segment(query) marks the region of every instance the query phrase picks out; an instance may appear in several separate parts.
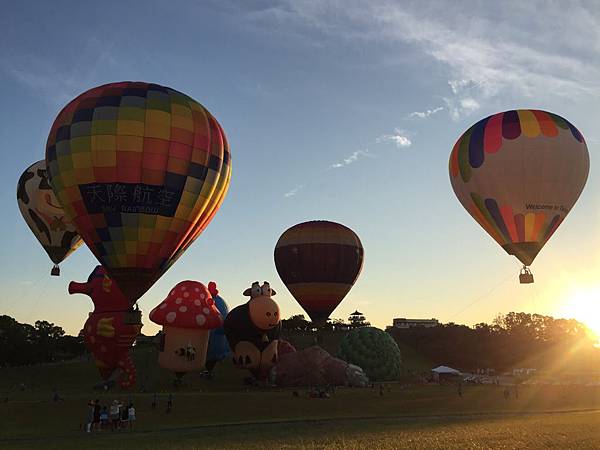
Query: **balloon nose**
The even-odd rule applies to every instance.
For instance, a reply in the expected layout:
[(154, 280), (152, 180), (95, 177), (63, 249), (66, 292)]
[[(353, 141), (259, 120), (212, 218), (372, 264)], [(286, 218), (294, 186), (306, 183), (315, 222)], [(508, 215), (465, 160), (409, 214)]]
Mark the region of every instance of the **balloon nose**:
[(68, 288), (69, 295), (70, 294), (84, 294), (89, 295), (91, 292), (91, 290), (88, 284), (89, 283), (84, 283), (70, 282)]

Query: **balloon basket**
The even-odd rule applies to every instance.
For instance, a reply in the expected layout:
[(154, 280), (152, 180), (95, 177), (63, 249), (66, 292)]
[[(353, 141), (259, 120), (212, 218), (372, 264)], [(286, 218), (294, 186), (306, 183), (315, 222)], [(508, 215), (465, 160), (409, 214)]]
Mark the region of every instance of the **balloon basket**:
[(534, 279), (533, 275), (527, 266), (523, 266), (523, 267), (520, 272), (519, 277), (520, 284), (529, 284), (534, 283)]
[(54, 265), (52, 269), (51, 270), (51, 276), (60, 276), (60, 269), (58, 265)]

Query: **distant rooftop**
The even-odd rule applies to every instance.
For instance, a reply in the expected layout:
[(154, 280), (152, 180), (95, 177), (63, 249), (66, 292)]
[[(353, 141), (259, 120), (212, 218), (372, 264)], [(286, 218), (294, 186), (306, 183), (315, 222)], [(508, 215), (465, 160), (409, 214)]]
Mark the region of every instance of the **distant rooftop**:
[(420, 327), (424, 327), (428, 328), (431, 327), (435, 327), (439, 325), (439, 321), (435, 318), (429, 319), (418, 319), (398, 318), (394, 318), (392, 327), (397, 328), (405, 328)]

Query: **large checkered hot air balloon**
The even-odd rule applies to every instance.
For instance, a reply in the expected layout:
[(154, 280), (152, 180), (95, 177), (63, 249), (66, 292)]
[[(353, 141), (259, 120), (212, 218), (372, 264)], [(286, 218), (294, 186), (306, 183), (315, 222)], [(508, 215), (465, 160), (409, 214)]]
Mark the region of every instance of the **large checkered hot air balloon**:
[(349, 292), (359, 275), (362, 268), (364, 252), (360, 239), (351, 229), (338, 223), (326, 221), (312, 221), (298, 224), (285, 231), (278, 240), (274, 253), (275, 265), (280, 277), (290, 292), (315, 323), (323, 323)]
[(460, 202), (480, 225), (509, 254), (519, 259), (524, 265), (520, 282), (533, 282), (528, 267), (562, 222), (577, 200), (585, 185), (589, 170), (589, 154), (584, 138), (577, 128), (560, 116), (545, 111), (520, 109), (503, 112), (488, 117), (478, 122), (466, 131), (457, 141), (451, 153), (449, 167), (451, 184)]
[(186, 95), (167, 87), (141, 82), (118, 82), (96, 87), (78, 96), (61, 111), (54, 122), (48, 138), (46, 156), (50, 182), (61, 205), (90, 249), (132, 303), (147, 291), (206, 227), (224, 199), (230, 180), (230, 154), (225, 134), (216, 119), (200, 104)]

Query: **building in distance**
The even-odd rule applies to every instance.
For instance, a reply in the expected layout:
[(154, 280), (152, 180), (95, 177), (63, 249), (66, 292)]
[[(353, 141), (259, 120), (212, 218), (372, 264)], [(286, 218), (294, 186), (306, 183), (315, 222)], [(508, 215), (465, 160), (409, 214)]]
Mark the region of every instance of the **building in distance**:
[(429, 328), (438, 326), (439, 324), (438, 320), (434, 318), (430, 319), (416, 319), (398, 318), (394, 318), (393, 321), (392, 328), (399, 329), (407, 329), (416, 327), (420, 327)]

